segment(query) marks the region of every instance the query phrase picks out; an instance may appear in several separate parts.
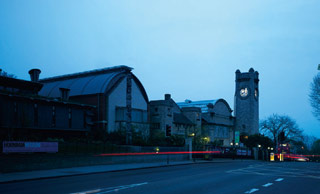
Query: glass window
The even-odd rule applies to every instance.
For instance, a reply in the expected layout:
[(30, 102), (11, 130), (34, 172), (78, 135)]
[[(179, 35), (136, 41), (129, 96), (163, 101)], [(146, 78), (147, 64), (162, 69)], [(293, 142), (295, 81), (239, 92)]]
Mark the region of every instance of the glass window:
[(116, 121), (124, 121), (125, 119), (125, 108), (123, 108), (117, 107), (116, 110)]
[(132, 121), (135, 122), (142, 122), (143, 120), (143, 115), (142, 110), (132, 110)]

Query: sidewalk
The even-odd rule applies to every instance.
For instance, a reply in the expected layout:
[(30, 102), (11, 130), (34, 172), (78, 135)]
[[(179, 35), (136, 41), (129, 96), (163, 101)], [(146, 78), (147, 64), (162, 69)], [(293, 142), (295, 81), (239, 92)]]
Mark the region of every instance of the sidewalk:
[(199, 160), (195, 162), (191, 161), (182, 161), (170, 162), (168, 165), (166, 162), (152, 163), (143, 163), (121, 164), (103, 165), (68, 168), (36, 171), (21, 172), (7, 173), (0, 173), (0, 183), (14, 182), (18, 181), (35, 180), (39, 179), (52, 178), (68, 176), (80, 175), (97, 173), (110, 172), (138, 169), (169, 166), (182, 165), (194, 164), (205, 163), (209, 163), (240, 162), (245, 160), (220, 159), (215, 159), (211, 161)]

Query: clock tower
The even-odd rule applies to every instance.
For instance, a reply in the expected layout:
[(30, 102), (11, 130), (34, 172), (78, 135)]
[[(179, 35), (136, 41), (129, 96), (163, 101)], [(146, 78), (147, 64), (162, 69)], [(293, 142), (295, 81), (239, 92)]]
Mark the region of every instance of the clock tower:
[(249, 72), (245, 72), (241, 73), (239, 69), (235, 72), (236, 76), (235, 84), (236, 82), (234, 101), (235, 99), (234, 107), (236, 121), (235, 119), (235, 131), (239, 131), (241, 134), (245, 134), (250, 135), (259, 133), (259, 77), (259, 73), (252, 68), (250, 68)]

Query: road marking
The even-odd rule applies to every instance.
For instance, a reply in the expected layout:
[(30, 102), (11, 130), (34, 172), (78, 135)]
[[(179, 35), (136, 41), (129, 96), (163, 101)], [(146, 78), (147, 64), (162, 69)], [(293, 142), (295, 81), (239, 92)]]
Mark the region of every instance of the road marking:
[(285, 180), (283, 178), (279, 178), (275, 180), (275, 181), (279, 182)]
[(98, 189), (86, 191), (79, 192), (73, 193), (70, 194), (103, 194), (107, 193), (114, 192), (121, 190), (135, 187), (145, 185), (149, 183), (147, 182), (143, 182), (145, 183), (140, 183), (128, 185), (119, 186), (115, 187), (111, 187)]
[(268, 187), (274, 184), (272, 183), (268, 183), (264, 185), (261, 186), (265, 187)]
[(247, 194), (248, 194), (258, 191), (259, 189), (254, 188), (249, 191), (244, 192)]

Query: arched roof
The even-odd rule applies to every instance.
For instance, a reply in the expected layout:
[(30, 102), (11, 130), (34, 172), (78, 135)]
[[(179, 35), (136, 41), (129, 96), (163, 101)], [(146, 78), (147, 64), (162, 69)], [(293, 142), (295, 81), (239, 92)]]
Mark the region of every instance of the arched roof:
[(201, 112), (208, 112), (208, 105), (212, 104), (213, 106), (213, 107), (219, 102), (220, 102), (224, 103), (230, 112), (232, 112), (232, 110), (229, 105), (225, 100), (221, 98), (221, 99), (210, 100), (194, 101), (189, 100), (185, 100), (185, 102), (178, 102), (177, 104), (180, 108), (187, 107), (197, 107), (201, 108)]
[(59, 88), (66, 88), (70, 89), (69, 96), (92, 95), (92, 94), (107, 93), (117, 81), (126, 76), (126, 74), (131, 73), (134, 79), (137, 83), (147, 102), (148, 100), (147, 94), (141, 83), (131, 72), (133, 68), (125, 66), (115, 66), (115, 67), (100, 69), (78, 73), (59, 76), (43, 79), (40, 80), (40, 83), (43, 83), (43, 88), (40, 90), (39, 95), (44, 96), (56, 98), (56, 97), (60, 97), (60, 92)]
[(220, 102), (224, 103), (230, 112), (234, 112), (233, 111), (230, 107), (226, 100), (225, 100), (221, 98), (221, 99), (216, 100), (216, 101), (214, 105), (218, 103), (219, 102)]

